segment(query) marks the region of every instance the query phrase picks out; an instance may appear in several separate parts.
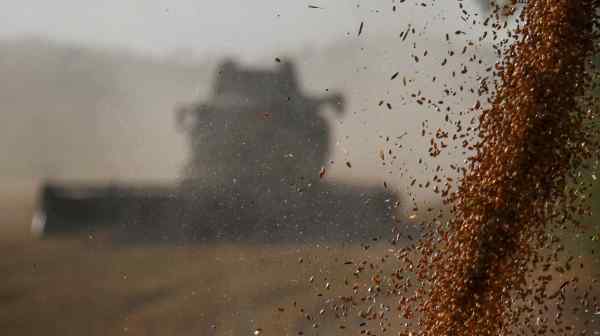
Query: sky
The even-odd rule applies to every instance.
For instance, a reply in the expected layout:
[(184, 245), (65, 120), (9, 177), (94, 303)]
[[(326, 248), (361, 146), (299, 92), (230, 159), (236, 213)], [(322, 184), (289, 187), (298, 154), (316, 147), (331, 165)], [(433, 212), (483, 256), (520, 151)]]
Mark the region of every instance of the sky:
[[(202, 56), (225, 54), (238, 55), (250, 59), (260, 58), (271, 52), (297, 49), (303, 46), (321, 47), (334, 41), (356, 36), (360, 22), (365, 22), (365, 33), (381, 35), (396, 34), (404, 28), (407, 20), (428, 21), (433, 11), (421, 7), (419, 2), (395, 3), (399, 0), (350, 1), (346, 0), (221, 0), (217, 1), (199, 0), (107, 0), (97, 1), (65, 0), (1, 0), (2, 8), (0, 12), (0, 38), (11, 38), (27, 36), (47, 37), (54, 40), (81, 43), (90, 45), (123, 48), (140, 53), (162, 56), (179, 52)], [(456, 12), (458, 8), (456, 0), (439, 2), (429, 0), (429, 4), (435, 3), (435, 8), (451, 8)], [(444, 25), (453, 23), (434, 20), (440, 25), (431, 29), (447, 29)], [(476, 0), (467, 0), (466, 7), (473, 6)], [(392, 12), (392, 5), (397, 5), (397, 12)], [(316, 5), (321, 8), (309, 8)]]

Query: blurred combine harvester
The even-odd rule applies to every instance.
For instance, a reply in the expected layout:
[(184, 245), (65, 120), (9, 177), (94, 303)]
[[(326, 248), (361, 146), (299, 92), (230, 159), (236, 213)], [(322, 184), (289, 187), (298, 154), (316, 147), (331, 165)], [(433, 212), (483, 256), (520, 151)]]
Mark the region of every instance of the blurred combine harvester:
[(330, 184), (319, 178), (321, 167), (326, 166), (330, 153), (331, 133), (329, 123), (320, 113), (323, 106), (329, 105), (340, 115), (343, 111), (343, 97), (338, 93), (319, 98), (306, 97), (301, 91), (292, 62), (282, 61), (276, 71), (245, 69), (228, 60), (219, 67), (210, 101), (178, 108), (176, 115), (177, 128), (188, 136), (191, 153), (181, 183), (171, 188), (75, 185), (48, 183), (42, 188), (39, 210), (33, 221), (34, 229), (46, 235), (74, 233), (108, 232), (113, 239), (124, 242), (156, 242), (179, 243), (205, 241), (233, 241), (266, 242), (330, 240), (353, 241), (369, 239), (391, 232), (392, 216), (396, 196), (380, 188)]

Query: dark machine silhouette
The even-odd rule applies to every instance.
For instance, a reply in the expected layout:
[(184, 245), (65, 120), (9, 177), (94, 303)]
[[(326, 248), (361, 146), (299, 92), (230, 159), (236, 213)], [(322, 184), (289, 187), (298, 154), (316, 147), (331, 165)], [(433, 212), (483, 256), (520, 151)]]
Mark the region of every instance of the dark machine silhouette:
[(320, 178), (320, 170), (325, 166), (330, 155), (331, 132), (329, 123), (321, 114), (323, 107), (328, 105), (339, 115), (343, 114), (344, 100), (343, 95), (333, 93), (323, 97), (309, 97), (302, 93), (292, 62), (282, 60), (275, 71), (242, 68), (233, 61), (226, 61), (218, 69), (211, 98), (207, 101), (182, 107), (176, 111), (176, 125), (189, 139), (189, 158), (179, 185), (167, 188), (46, 184), (42, 189), (40, 207), (36, 221), (46, 235), (73, 232), (86, 232), (106, 229), (117, 242), (159, 242), (180, 243), (206, 241), (233, 241), (268, 242), (330, 240), (353, 241), (369, 239), (391, 232), (393, 225), (392, 216), (397, 197), (379, 187), (364, 187), (330, 184)]

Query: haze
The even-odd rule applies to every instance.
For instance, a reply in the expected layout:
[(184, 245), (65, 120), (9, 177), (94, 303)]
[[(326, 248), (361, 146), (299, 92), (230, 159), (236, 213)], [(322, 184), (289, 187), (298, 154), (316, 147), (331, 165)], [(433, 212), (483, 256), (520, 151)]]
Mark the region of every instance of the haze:
[[(247, 66), (273, 67), (275, 57), (287, 56), (297, 63), (303, 87), (308, 94), (318, 95), (328, 90), (341, 91), (350, 100), (345, 119), (335, 121), (334, 160), (329, 177), (356, 181), (389, 181), (400, 187), (411, 177), (425, 174), (415, 161), (427, 155), (427, 139), (420, 138), (420, 125), (425, 119), (439, 120), (441, 116), (432, 111), (417, 111), (417, 105), (402, 102), (407, 94), (398, 83), (390, 81), (390, 75), (398, 71), (414, 81), (412, 91), (421, 86), (433, 91), (442, 87), (428, 84), (439, 56), (413, 64), (411, 54), (415, 41), (418, 52), (427, 49), (431, 55), (444, 54), (448, 47), (444, 42), (444, 33), (458, 29), (477, 31), (479, 27), (470, 27), (462, 23), (457, 1), (448, 1), (423, 7), (416, 3), (381, 0), (351, 2), (339, 0), (303, 1), (204, 1), (200, 0), (124, 1), (24, 0), (4, 1), (0, 15), (1, 84), (0, 151), (4, 164), (0, 171), (3, 180), (15, 182), (36, 179), (172, 180), (176, 178), (186, 157), (185, 139), (173, 128), (173, 108), (180, 103), (205, 99), (209, 92), (214, 69), (224, 56), (234, 57)], [(376, 158), (386, 136), (402, 137), (406, 144), (397, 168), (382, 167)], [(402, 43), (397, 36), (410, 24), (418, 30), (414, 41)], [(474, 98), (467, 95), (456, 101), (457, 109), (471, 105)], [(487, 63), (494, 63), (493, 53), (485, 47), (478, 49)], [(395, 106), (390, 112), (376, 104), (384, 99)], [(443, 73), (439, 78), (452, 84), (449, 74)], [(476, 5), (473, 0), (464, 6), (471, 11)], [(361, 36), (356, 36), (361, 22), (365, 24)], [(343, 161), (352, 161), (353, 169), (346, 168)], [(413, 170), (399, 174), (407, 167)]]

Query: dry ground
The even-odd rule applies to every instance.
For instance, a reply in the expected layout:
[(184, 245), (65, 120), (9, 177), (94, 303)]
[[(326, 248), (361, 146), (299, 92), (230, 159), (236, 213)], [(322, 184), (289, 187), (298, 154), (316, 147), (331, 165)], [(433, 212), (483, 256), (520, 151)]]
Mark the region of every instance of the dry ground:
[[(358, 247), (345, 248), (341, 247), (332, 248), (300, 246), (269, 246), (139, 247), (117, 248), (93, 242), (63, 240), (29, 242), (3, 243), (0, 247), (0, 272), (3, 276), (0, 292), (0, 329), (6, 335), (232, 335), (250, 335), (255, 328), (262, 328), (264, 335), (294, 335), (308, 323), (299, 309), (315, 315), (328, 299), (334, 298), (345, 277), (352, 277), (353, 265), (343, 265), (347, 259), (377, 259), (383, 251), (374, 248), (367, 251)], [(329, 328), (338, 328), (337, 322), (332, 322)], [(308, 282), (311, 276), (316, 277), (313, 283)], [(330, 289), (324, 288), (327, 282), (331, 283)]]
[[(329, 309), (320, 320), (319, 329), (313, 329), (305, 314), (316, 316), (322, 307), (328, 307), (341, 295), (348, 294), (353, 283), (358, 281), (364, 289), (369, 280), (366, 274), (357, 280), (352, 274), (356, 266), (343, 264), (348, 260), (377, 260), (386, 252), (390, 245), (382, 245), (366, 250), (358, 246), (283, 246), (223, 245), (183, 247), (115, 246), (96, 237), (89, 239), (36, 240), (28, 238), (28, 226), (34, 202), (34, 188), (24, 188), (0, 198), (0, 329), (0, 335), (62, 335), (252, 335), (255, 328), (263, 328), (262, 335), (297, 335), (301, 329), (308, 335), (344, 335), (359, 334), (355, 311), (351, 312), (345, 322), (333, 318)], [(585, 272), (577, 271), (583, 283), (598, 275), (600, 270), (588, 266)], [(377, 331), (377, 322), (371, 322), (367, 327)], [(594, 264), (595, 258), (586, 258), (586, 265)], [(346, 278), (350, 279), (350, 286), (342, 285)], [(308, 282), (311, 276), (315, 277), (314, 282)], [(331, 289), (324, 288), (328, 281)], [(397, 334), (391, 330), (388, 335)], [(338, 328), (343, 324), (347, 329)]]
[[(250, 335), (257, 328), (263, 328), (262, 335), (297, 335), (301, 329), (308, 335), (356, 335), (359, 328), (356, 316), (358, 310), (353, 310), (345, 321), (334, 319), (332, 310), (328, 310), (317, 329), (312, 329), (304, 314), (316, 316), (322, 307), (332, 307), (327, 303), (350, 291), (350, 287), (342, 285), (345, 278), (356, 281), (352, 274), (356, 266), (343, 264), (347, 260), (376, 260), (386, 252), (382, 246), (365, 250), (359, 247), (273, 246), (124, 247), (115, 247), (94, 241), (57, 240), (53, 241), (5, 242), (0, 245), (0, 273), (3, 277), (0, 287), (0, 329), (3, 335)], [(599, 270), (588, 270), (577, 274), (588, 284), (590, 274)], [(369, 277), (365, 274), (359, 282), (366, 286)], [(377, 321), (368, 326), (377, 331)], [(593, 327), (600, 331), (600, 325), (594, 323)], [(308, 282), (311, 276), (315, 277), (314, 282)], [(325, 288), (328, 281), (331, 285), (330, 289)]]
[[(306, 323), (299, 311), (303, 303), (307, 310), (316, 309), (326, 298), (317, 296), (314, 287), (323, 285), (321, 278), (336, 273), (348, 275), (352, 270), (335, 260), (355, 253), (366, 254), (359, 248), (328, 249), (312, 246), (205, 246), (181, 247), (167, 246), (157, 247), (147, 246), (131, 247), (115, 246), (97, 239), (34, 240), (31, 236), (29, 227), (35, 203), (36, 182), (21, 182), (15, 183), (3, 183), (0, 192), (0, 309), (0, 335), (249, 335), (257, 328), (263, 328), (266, 335), (294, 334)], [(317, 280), (309, 285), (308, 278), (314, 274)], [(292, 306), (293, 301), (299, 302), (297, 307)], [(285, 308), (282, 313), (276, 308)]]

